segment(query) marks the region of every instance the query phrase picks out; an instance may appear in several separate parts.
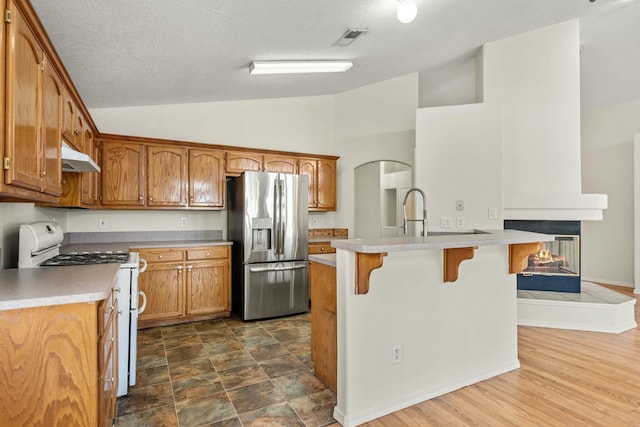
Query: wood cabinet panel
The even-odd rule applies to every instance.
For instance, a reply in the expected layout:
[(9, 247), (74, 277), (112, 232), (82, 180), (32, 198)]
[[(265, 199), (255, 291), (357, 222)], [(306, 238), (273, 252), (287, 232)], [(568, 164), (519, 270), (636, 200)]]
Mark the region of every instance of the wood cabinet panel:
[(271, 155), (265, 154), (263, 157), (263, 162), (264, 170), (270, 172), (276, 172), (281, 173), (294, 174), (298, 173), (298, 161), (297, 157), (288, 156), (280, 155)]
[(221, 208), (225, 207), (225, 195), (226, 185), (224, 165), (224, 151), (212, 150), (189, 149), (189, 206)]
[(336, 210), (336, 160), (319, 159), (318, 161), (317, 174), (317, 208), (324, 210)]
[(309, 208), (317, 208), (317, 159), (307, 158), (299, 158), (299, 174), (307, 176), (309, 181), (308, 204)]
[(337, 389), (337, 329), (336, 306), (336, 269), (327, 265), (315, 262), (310, 262), (310, 278), (312, 309), (311, 314), (311, 357), (314, 364), (316, 376), (326, 383), (335, 393)]
[(43, 153), (43, 179), (42, 188), (44, 192), (54, 195), (60, 195), (62, 191), (61, 184), (61, 130), (63, 99), (64, 90), (61, 80), (51, 65), (48, 61), (44, 61), (42, 101), (43, 107), (42, 145)]
[(139, 287), (147, 296), (147, 308), (140, 316), (139, 328), (179, 323), (192, 320), (218, 317), (230, 315), (230, 291), (231, 287), (230, 274), (230, 246), (212, 246), (210, 247), (146, 249), (132, 249), (148, 262), (147, 271), (139, 275)]
[(313, 242), (309, 243), (309, 254), (335, 253), (336, 252), (335, 248), (331, 247), (330, 242), (328, 241), (326, 242)]
[(263, 155), (262, 153), (242, 152), (227, 151), (225, 155), (226, 157), (225, 165), (226, 175), (231, 176), (239, 176), (244, 171), (258, 171), (262, 170)]
[(144, 197), (144, 146), (139, 144), (104, 141), (102, 147), (102, 162), (101, 181), (102, 185), (101, 198), (101, 204), (108, 206), (144, 206), (145, 202)]
[(139, 289), (146, 294), (147, 304), (145, 311), (139, 315), (140, 322), (152, 320), (160, 320), (179, 317), (184, 315), (184, 292), (183, 263), (161, 263), (151, 262), (147, 259), (148, 263), (146, 271), (139, 275)]
[[(62, 129), (62, 137), (69, 143), (75, 145), (74, 127), (75, 123), (76, 107), (74, 102), (69, 93), (65, 90), (63, 101)], [(73, 147), (77, 149), (80, 147)]]
[(179, 147), (174, 148), (166, 146), (147, 146), (147, 155), (146, 169), (147, 177), (146, 187), (147, 197), (147, 206), (168, 207), (185, 207), (187, 198), (187, 150)]
[(116, 324), (115, 317), (118, 306), (106, 301), (101, 303), (81, 303), (2, 311), (0, 315), (0, 370), (0, 377), (5, 379), (0, 397), (0, 426), (34, 425), (45, 425), (112, 426), (115, 413), (116, 364), (115, 351)]
[(230, 311), (229, 260), (220, 260), (218, 261), (202, 261), (190, 262), (187, 268), (187, 302), (186, 311), (188, 315), (195, 315)]
[(230, 254), (229, 246), (218, 246), (216, 247), (198, 248), (186, 250), (186, 260), (201, 260), (212, 259), (229, 258)]
[[(41, 160), (38, 154), (34, 160), (34, 153), (41, 153), (41, 138), (40, 134), (41, 118), (41, 97), (42, 75), (41, 68), (44, 57), (44, 53), (37, 40), (36, 36), (17, 7), (11, 7), (12, 21), (8, 27), (8, 46), (13, 46), (13, 49), (7, 49), (6, 66), (6, 125), (5, 156), (9, 158), (10, 166), (5, 172), (5, 183), (13, 186), (40, 191), (41, 185)], [(13, 2), (8, 2), (8, 7)]]

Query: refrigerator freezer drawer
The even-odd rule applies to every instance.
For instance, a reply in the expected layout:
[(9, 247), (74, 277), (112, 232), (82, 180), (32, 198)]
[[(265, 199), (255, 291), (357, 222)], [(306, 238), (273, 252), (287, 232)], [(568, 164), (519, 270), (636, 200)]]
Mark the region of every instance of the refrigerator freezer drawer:
[(309, 311), (308, 261), (294, 261), (290, 262), (266, 263), (245, 265), (244, 310), (244, 320), (250, 320), (281, 316)]

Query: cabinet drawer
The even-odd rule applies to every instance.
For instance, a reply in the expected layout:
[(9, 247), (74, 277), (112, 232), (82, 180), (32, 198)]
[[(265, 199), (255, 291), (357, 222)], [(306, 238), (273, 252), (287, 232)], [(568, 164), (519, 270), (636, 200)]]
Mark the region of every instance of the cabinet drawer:
[(314, 243), (309, 243), (309, 254), (335, 253), (336, 252), (335, 248), (331, 247), (330, 242), (312, 242)]
[(168, 262), (183, 261), (183, 252), (179, 250), (169, 249), (143, 250), (131, 249), (131, 251), (139, 252), (139, 256), (144, 259), (148, 262)]
[(199, 260), (227, 258), (229, 257), (229, 250), (228, 246), (219, 246), (217, 247), (196, 248), (187, 250), (187, 260)]

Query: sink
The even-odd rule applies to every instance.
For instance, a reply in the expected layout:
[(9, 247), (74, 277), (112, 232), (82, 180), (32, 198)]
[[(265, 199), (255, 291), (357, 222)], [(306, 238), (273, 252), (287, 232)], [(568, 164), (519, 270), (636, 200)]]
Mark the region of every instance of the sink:
[(488, 232), (479, 230), (470, 230), (466, 231), (428, 231), (427, 233), (427, 237), (434, 236), (451, 236), (481, 234), (489, 234)]

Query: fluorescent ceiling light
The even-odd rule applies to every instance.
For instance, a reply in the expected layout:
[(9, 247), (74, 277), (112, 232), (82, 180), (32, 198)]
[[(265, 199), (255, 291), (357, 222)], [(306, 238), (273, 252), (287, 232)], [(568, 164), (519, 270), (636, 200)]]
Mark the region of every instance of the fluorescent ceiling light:
[(346, 71), (352, 67), (353, 63), (345, 60), (337, 61), (316, 61), (303, 60), (299, 61), (254, 61), (249, 65), (249, 74), (279, 74), (302, 73), (315, 73), (338, 72), (342, 72)]

